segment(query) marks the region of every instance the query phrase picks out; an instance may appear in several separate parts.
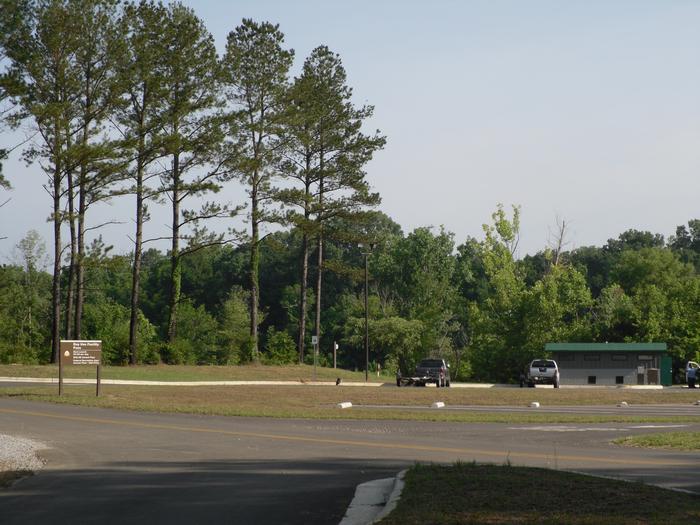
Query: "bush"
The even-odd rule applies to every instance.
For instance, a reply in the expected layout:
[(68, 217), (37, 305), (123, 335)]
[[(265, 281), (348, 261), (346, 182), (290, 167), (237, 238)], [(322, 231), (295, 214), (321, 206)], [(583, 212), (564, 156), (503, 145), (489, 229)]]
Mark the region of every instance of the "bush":
[(250, 318), (248, 308), (248, 294), (239, 288), (234, 288), (229, 295), (228, 299), (224, 302), (218, 321), (217, 349), (217, 359), (220, 364), (236, 364), (250, 362), (252, 358), (252, 340), (250, 334)]
[[(102, 362), (106, 364), (123, 365), (128, 363), (129, 357), (129, 336), (130, 314), (129, 308), (108, 300), (97, 304), (89, 303), (85, 305), (83, 320), (83, 336), (87, 339), (102, 340)], [(154, 346), (156, 335), (155, 327), (139, 312), (139, 325), (137, 330), (138, 352), (138, 361), (144, 363), (158, 363), (158, 355)]]
[(264, 357), (265, 361), (270, 364), (288, 364), (296, 362), (298, 356), (295, 342), (289, 334), (285, 331), (277, 331), (272, 325), (267, 329), (266, 340), (266, 353)]
[(218, 322), (201, 306), (196, 307), (189, 301), (184, 301), (179, 305), (177, 317), (177, 333), (175, 341), (161, 348), (161, 357), (163, 361), (172, 364), (219, 364), (220, 358), (216, 337), (217, 336)]
[(9, 344), (5, 342), (0, 342), (0, 363), (5, 364), (22, 364), (31, 365), (40, 363), (39, 348), (31, 348), (21, 345)]

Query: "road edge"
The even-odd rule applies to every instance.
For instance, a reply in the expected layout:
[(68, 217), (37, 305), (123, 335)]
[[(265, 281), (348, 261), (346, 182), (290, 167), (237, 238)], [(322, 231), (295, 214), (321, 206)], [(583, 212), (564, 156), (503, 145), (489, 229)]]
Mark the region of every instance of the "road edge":
[(375, 480), (363, 483), (357, 486), (353, 499), (339, 525), (368, 525), (376, 523), (386, 516), (395, 509), (404, 487), (404, 477), (407, 470), (402, 470), (395, 477)]

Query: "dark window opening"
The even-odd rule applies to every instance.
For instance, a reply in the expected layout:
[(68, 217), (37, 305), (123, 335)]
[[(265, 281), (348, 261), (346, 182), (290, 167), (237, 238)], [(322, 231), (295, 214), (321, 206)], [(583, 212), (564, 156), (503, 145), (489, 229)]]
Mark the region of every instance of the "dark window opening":
[(532, 362), (531, 367), (534, 368), (555, 368), (556, 366), (555, 362), (551, 360), (536, 360)]
[(596, 384), (596, 376), (588, 376), (588, 384)]
[(584, 357), (584, 361), (600, 361), (600, 354), (585, 354)]
[(624, 376), (616, 376), (616, 381), (615, 379), (616, 384), (624, 384)]
[(628, 355), (624, 354), (612, 354), (611, 356), (611, 360), (614, 361), (627, 361), (628, 357)]

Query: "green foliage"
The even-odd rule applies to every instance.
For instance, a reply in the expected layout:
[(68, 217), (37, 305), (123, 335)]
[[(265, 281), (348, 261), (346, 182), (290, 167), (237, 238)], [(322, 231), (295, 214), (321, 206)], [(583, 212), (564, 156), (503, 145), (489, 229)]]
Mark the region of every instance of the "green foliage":
[(208, 313), (203, 306), (195, 306), (189, 301), (184, 301), (179, 305), (178, 326), (178, 335), (175, 341), (171, 358), (176, 360), (176, 364), (218, 364), (220, 359), (218, 346), (216, 337), (218, 325), (215, 318)]
[(17, 244), (17, 255), (20, 266), (0, 266), (0, 362), (39, 363), (49, 359), (49, 335), (46, 328), (50, 325), (50, 277), (40, 269), (45, 253), (43, 242), (37, 232), (31, 231)]
[[(145, 203), (167, 198), (173, 206), (172, 243), (167, 254), (152, 249), (143, 253), (138, 336), (141, 362), (236, 364), (258, 359), (257, 328), (266, 330), (265, 358), (274, 363), (295, 361), (294, 332), (303, 351), (309, 348), (311, 328), (320, 317), (320, 362), (327, 362), (332, 342), (340, 342), (339, 363), (364, 369), (364, 322), (369, 317), (370, 362), (409, 371), (427, 354), (449, 359), (454, 377), (508, 381), (550, 341), (666, 341), (677, 364), (697, 356), (700, 345), (700, 219), (689, 220), (668, 239), (649, 231), (627, 230), (601, 247), (583, 247), (564, 254), (546, 249), (517, 260), (521, 208), (498, 205), (481, 239), (469, 238), (456, 248), (452, 233), (422, 226), (406, 234), (390, 217), (370, 209), (381, 202), (366, 180), (365, 166), (387, 142), (381, 133), (364, 133), (375, 108), (355, 105), (341, 57), (323, 45), (312, 50), (295, 79), (288, 76), (294, 57), (278, 25), (245, 19), (228, 37), (225, 55), (219, 62), (212, 36), (193, 11), (181, 4), (123, 3), (112, 0), (25, 1), (4, 1), (0, 23), (0, 101), (10, 110), (5, 121), (14, 127), (29, 118), (38, 138), (25, 151), (25, 160), (39, 161), (50, 182), (45, 186), (53, 198), (55, 301), (51, 305), (51, 278), (44, 272), (41, 240), (31, 231), (18, 247), (19, 263), (0, 267), (0, 361), (36, 363), (50, 359), (52, 317), (61, 317), (61, 303), (68, 298), (58, 285), (68, 281), (60, 230), (68, 219), (90, 232), (84, 213), (92, 203), (112, 197), (115, 179), (129, 180), (117, 193), (138, 195), (137, 225), (149, 220)], [(85, 274), (83, 336), (102, 340), (107, 363), (126, 363), (132, 271), (141, 249), (137, 240), (134, 254), (114, 255), (99, 237), (79, 243), (78, 261)], [(207, 201), (200, 210), (185, 209), (187, 203), (219, 190), (234, 178), (243, 184), (249, 204), (250, 236), (235, 248), (205, 228), (201, 221), (234, 216), (239, 207)], [(364, 306), (365, 261), (369, 268), (369, 312)], [(280, 223), (291, 229), (267, 234), (265, 223)], [(10, 181), (0, 173), (0, 189), (8, 189)]]
[(248, 305), (248, 294), (239, 288), (234, 288), (230, 293), (228, 299), (223, 303), (218, 321), (218, 364), (234, 364), (250, 362), (252, 358), (251, 349), (251, 340), (249, 331), (250, 319)]
[[(129, 333), (130, 310), (125, 306), (116, 303), (110, 300), (97, 303), (88, 303), (85, 307), (83, 328), (86, 339), (102, 340), (103, 363), (113, 365), (124, 365), (128, 363)], [(139, 312), (138, 340), (140, 345), (139, 362), (146, 364), (154, 364), (160, 362), (156, 349), (157, 341), (155, 327)]]
[(483, 303), (468, 305), (468, 317), (471, 328), (471, 338), (470, 345), (474, 350), (471, 355), (474, 377), (478, 379), (492, 378), (503, 381), (512, 380), (527, 359), (528, 353), (522, 348), (523, 336), (525, 331), (522, 308), (526, 290), (524, 278), (513, 256), (519, 233), (519, 208), (513, 207), (513, 220), (508, 220), (501, 205), (492, 216), (493, 225), (484, 225), (485, 239), (479, 246), (479, 257), (482, 262), (487, 283), (488, 294)]
[(298, 361), (298, 356), (295, 342), (291, 336), (285, 331), (278, 331), (272, 326), (268, 328), (266, 335), (266, 343), (265, 347), (266, 353), (264, 357), (265, 361), (270, 364), (281, 365), (294, 363)]
[(449, 350), (456, 297), (453, 281), (455, 266), (453, 254), (454, 244), (452, 235), (442, 229), (436, 234), (428, 228), (418, 228), (404, 238), (395, 237), (389, 241), (387, 248), (376, 256), (376, 262), (372, 267), (372, 275), (376, 275), (380, 294), (393, 304), (402, 318), (419, 320), (422, 324), (421, 345), (425, 353), (431, 352), (441, 354)]

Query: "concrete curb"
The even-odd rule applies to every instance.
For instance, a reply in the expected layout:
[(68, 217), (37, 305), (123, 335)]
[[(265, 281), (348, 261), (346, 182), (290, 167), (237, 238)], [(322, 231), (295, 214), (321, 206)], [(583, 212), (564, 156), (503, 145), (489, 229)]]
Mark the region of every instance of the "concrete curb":
[[(174, 386), (240, 386), (253, 385), (336, 386), (335, 381), (314, 381), (310, 380), (288, 381), (276, 381), (270, 380), (248, 381), (233, 380), (227, 381), (156, 381), (134, 380), (100, 379), (102, 384), (121, 385)], [(561, 388), (609, 389), (626, 390), (651, 390), (673, 388), (686, 388), (682, 386), (666, 387), (658, 385), (627, 385), (621, 386), (599, 385), (595, 386), (585, 385), (562, 385)], [(58, 384), (58, 378), (4, 377), (0, 377), (0, 382), (36, 383)], [(452, 383), (450, 388), (519, 388), (519, 385), (509, 384), (477, 383)], [(362, 382), (343, 381), (338, 387), (393, 387), (396, 383)], [(95, 384), (96, 379), (78, 378), (64, 378), (64, 384)], [(538, 388), (554, 388), (549, 385), (539, 385)]]
[[(156, 381), (134, 380), (101, 379), (101, 384), (124, 385), (171, 386), (235, 386), (258, 385), (287, 385), (336, 386), (335, 381)], [(18, 377), (0, 377), (0, 382), (35, 383), (58, 384), (58, 378), (40, 378)], [(339, 386), (358, 387), (382, 387), (384, 383), (344, 382)], [(96, 379), (78, 378), (64, 378), (64, 384), (95, 384)]]
[(404, 480), (407, 470), (402, 470), (396, 476), (393, 489), (384, 507), (375, 518), (374, 521), (376, 523), (389, 514), (395, 509), (402, 493), (405, 484)]
[(407, 470), (403, 470), (394, 477), (375, 480), (358, 485), (353, 499), (339, 525), (368, 525), (376, 523), (393, 511), (397, 504), (404, 486), (404, 477)]

